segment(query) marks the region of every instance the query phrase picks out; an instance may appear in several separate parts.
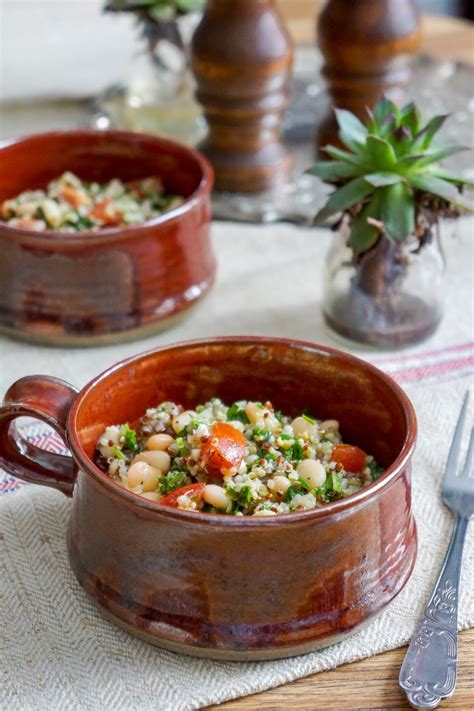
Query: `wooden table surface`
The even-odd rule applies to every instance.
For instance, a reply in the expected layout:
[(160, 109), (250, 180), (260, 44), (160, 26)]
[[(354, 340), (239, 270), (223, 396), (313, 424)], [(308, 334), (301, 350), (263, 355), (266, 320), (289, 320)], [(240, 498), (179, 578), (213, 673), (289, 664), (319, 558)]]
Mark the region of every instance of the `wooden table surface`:
[[(344, 665), (331, 671), (319, 673), (269, 691), (236, 700), (211, 708), (228, 711), (287, 711), (315, 711), (331, 709), (335, 711), (389, 711), (409, 708), (398, 686), (398, 673), (405, 652), (405, 648), (384, 653), (362, 661)], [(423, 51), (436, 57), (474, 63), (474, 24), (450, 18), (426, 15), (423, 19), (424, 34)], [(474, 628), (460, 633), (458, 682), (454, 696), (442, 704), (441, 709), (474, 710)], [(315, 33), (315, 14), (318, 6), (323, 4), (318, 0), (277, 0), (295, 41), (300, 43), (313, 41)]]

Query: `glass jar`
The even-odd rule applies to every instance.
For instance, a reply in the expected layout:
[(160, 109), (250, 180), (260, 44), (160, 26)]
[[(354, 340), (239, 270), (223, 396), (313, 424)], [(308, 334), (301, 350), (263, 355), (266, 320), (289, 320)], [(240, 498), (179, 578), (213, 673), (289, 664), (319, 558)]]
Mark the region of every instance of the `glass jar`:
[(445, 261), (441, 243), (439, 223), (434, 224), (422, 242), (414, 236), (399, 244), (382, 235), (371, 249), (357, 256), (347, 244), (350, 233), (350, 219), (345, 216), (328, 256), (325, 272), (323, 311), (326, 322), (336, 333), (351, 340), (380, 347), (395, 347), (413, 344), (428, 338), (439, 325), (443, 312)]
[(141, 46), (131, 59), (127, 74), (122, 83), (109, 88), (95, 101), (97, 128), (112, 126), (137, 131), (155, 133), (195, 146), (205, 135), (207, 130), (201, 107), (194, 97), (195, 88), (193, 75), (189, 67), (189, 47), (192, 34), (200, 19), (200, 13), (191, 13), (177, 19), (175, 32), (170, 28), (168, 37), (162, 26), (146, 18), (142, 24)]

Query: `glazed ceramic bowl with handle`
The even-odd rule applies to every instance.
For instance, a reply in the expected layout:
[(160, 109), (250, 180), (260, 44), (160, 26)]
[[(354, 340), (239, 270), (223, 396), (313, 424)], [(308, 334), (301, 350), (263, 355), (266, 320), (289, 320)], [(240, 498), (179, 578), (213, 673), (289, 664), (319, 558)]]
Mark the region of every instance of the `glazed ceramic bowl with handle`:
[[(78, 393), (71, 385), (47, 376), (24, 377), (9, 388), (0, 411), (0, 467), (22, 479), (58, 488), (72, 499), (67, 543), (71, 565), (82, 586), (107, 616), (148, 641), (176, 651), (222, 659), (266, 659), (294, 655), (334, 643), (366, 623), (398, 594), (410, 576), (416, 556), (416, 530), (411, 508), (411, 462), (416, 436), (416, 422), (412, 404), (395, 382), (369, 364), (338, 351), (303, 342), (262, 338), (232, 337), (167, 346), (120, 363), (93, 380)], [(372, 453), (387, 470), (381, 478), (352, 496), (313, 510), (269, 517), (240, 517), (180, 510), (162, 506), (124, 489), (93, 464), (95, 442), (108, 424), (136, 421), (147, 408), (169, 399), (191, 408), (215, 395), (230, 403), (239, 399), (271, 400), (276, 408), (292, 416), (306, 408), (318, 417), (339, 419), (344, 439)], [(20, 436), (14, 419), (24, 415), (36, 417), (53, 426), (67, 442), (71, 457), (42, 452)]]
[(167, 326), (201, 299), (211, 286), (215, 275), (215, 261), (210, 240), (212, 169), (204, 157), (188, 147), (159, 137), (123, 131), (96, 131), (78, 130), (40, 134), (0, 143), (0, 203), (26, 190), (44, 188), (49, 181), (67, 171), (75, 172), (81, 179), (103, 183), (115, 178), (127, 181), (154, 176), (162, 179), (165, 192), (184, 196), (184, 202), (172, 210), (142, 224), (71, 233), (50, 230), (41, 232), (12, 227), (0, 221), (0, 331), (32, 341), (58, 345), (91, 345), (140, 337)]

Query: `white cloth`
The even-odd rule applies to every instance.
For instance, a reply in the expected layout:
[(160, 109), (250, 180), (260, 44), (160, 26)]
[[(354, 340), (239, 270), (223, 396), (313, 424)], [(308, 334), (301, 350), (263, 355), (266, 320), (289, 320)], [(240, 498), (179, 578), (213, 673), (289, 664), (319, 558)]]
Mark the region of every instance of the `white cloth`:
[(48, 97), (52, 98), (85, 97), (94, 96), (110, 84), (121, 80), (127, 75), (131, 58), (143, 44), (138, 38), (139, 32), (132, 16), (128, 14), (116, 15), (102, 13), (105, 0), (0, 0), (0, 101), (28, 100)]
[[(407, 391), (416, 408), (420, 431), (413, 472), (413, 504), (419, 532), (419, 556), (412, 578), (390, 607), (366, 630), (331, 648), (289, 660), (252, 663), (220, 663), (163, 652), (134, 638), (103, 619), (84, 594), (68, 567), (64, 533), (71, 503), (59, 493), (31, 485), (0, 497), (0, 669), (2, 681), (1, 708), (9, 711), (85, 709), (150, 710), (176, 711), (197, 708), (282, 684), (293, 679), (394, 648), (408, 641), (429, 595), (448, 542), (452, 517), (439, 498), (440, 482), (462, 396), (473, 379), (473, 218), (462, 220), (457, 238), (447, 235), (445, 245), (449, 260), (445, 318), (438, 332), (428, 342), (400, 353), (379, 353), (362, 348), (353, 349), (358, 355), (368, 358), (393, 374)], [(142, 342), (87, 350), (68, 350), (34, 347), (0, 338), (0, 394), (18, 377), (34, 373), (51, 373), (79, 386), (119, 359), (163, 343), (220, 334), (250, 334), (294, 337), (339, 346), (322, 324), (320, 281), (330, 235), (321, 230), (304, 230), (284, 225), (256, 227), (217, 223), (213, 229), (219, 264), (219, 278), (211, 295), (189, 319), (172, 330)], [(464, 557), (459, 622), (461, 628), (474, 625), (474, 526), (470, 528)]]

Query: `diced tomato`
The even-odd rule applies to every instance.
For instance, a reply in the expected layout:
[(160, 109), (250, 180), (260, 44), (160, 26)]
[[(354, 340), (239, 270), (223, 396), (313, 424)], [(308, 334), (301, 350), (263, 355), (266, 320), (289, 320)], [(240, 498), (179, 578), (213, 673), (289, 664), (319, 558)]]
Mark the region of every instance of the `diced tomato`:
[(116, 226), (121, 224), (122, 220), (122, 216), (120, 212), (115, 212), (109, 209), (110, 208), (111, 200), (105, 199), (96, 204), (93, 209), (89, 213), (89, 217), (100, 221), (103, 225), (110, 226)]
[(205, 483), (195, 483), (181, 487), (171, 492), (159, 500), (160, 504), (176, 508), (178, 507), (178, 498), (183, 495), (187, 495), (191, 498), (197, 500), (200, 504), (202, 501), (202, 493), (206, 485)]
[(87, 196), (76, 189), (70, 186), (65, 186), (61, 191), (60, 196), (74, 208), (76, 209), (82, 206), (89, 204), (89, 200)]
[(201, 454), (202, 462), (207, 472), (214, 477), (223, 477), (224, 471), (234, 467), (239, 468), (247, 452), (247, 443), (243, 434), (229, 423), (217, 422), (212, 425), (208, 441), (203, 444), (201, 448)]
[(346, 444), (334, 445), (331, 460), (341, 465), (346, 472), (359, 473), (364, 469), (367, 458), (366, 452), (355, 446)]

